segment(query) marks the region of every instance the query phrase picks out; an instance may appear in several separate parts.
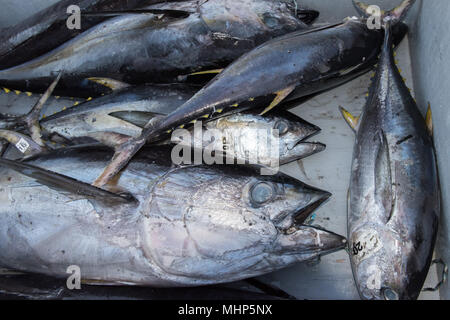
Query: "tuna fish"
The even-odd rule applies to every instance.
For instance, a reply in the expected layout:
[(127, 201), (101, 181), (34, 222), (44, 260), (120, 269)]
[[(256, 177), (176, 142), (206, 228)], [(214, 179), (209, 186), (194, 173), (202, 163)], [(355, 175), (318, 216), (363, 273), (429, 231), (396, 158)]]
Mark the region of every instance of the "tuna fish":
[[(119, 148), (112, 161), (94, 184), (100, 186), (114, 177), (140, 147), (148, 141), (152, 141), (162, 132), (174, 130), (179, 126), (184, 126), (199, 119), (216, 117), (224, 112), (238, 112), (242, 110), (264, 106), (263, 114), (277, 106), (281, 101), (304, 97), (333, 87), (366, 70), (375, 64), (383, 39), (383, 30), (368, 30), (366, 18), (362, 18), (347, 18), (344, 22), (307, 31), (301, 30), (270, 40), (246, 54), (231, 64), (181, 107), (156, 124), (145, 129), (141, 137), (126, 142)], [(397, 40), (402, 39), (406, 29), (399, 24), (396, 29)]]
[[(114, 148), (128, 139), (139, 136), (144, 126), (152, 119), (160, 119), (175, 110), (195, 94), (197, 88), (181, 84), (147, 85), (122, 89), (112, 94), (85, 102), (41, 119), (40, 123), (43, 139), (65, 144), (77, 144), (90, 143), (94, 140)], [(297, 160), (321, 151), (325, 149), (325, 144), (303, 141), (319, 132), (319, 128), (286, 111), (280, 111), (275, 115), (261, 116), (251, 113), (234, 114), (204, 123), (201, 139), (194, 135), (194, 126), (189, 129), (189, 147), (209, 148), (217, 160), (226, 147), (226, 156), (237, 161), (254, 159), (254, 163), (266, 166), (276, 166)], [(17, 117), (9, 117), (0, 127), (11, 130), (0, 130), (0, 136), (15, 144), (24, 139), (30, 146), (23, 155), (27, 156), (43, 152), (42, 148), (36, 147), (36, 143), (22, 134), (10, 131), (18, 128)], [(166, 144), (175, 143), (186, 147), (186, 141), (179, 140), (176, 135), (169, 136), (159, 143)], [(275, 152), (267, 148), (275, 144), (280, 148)], [(23, 112), (29, 113), (29, 108)]]
[(311, 207), (323, 202), (331, 194), (306, 185), (295, 179), (282, 174), (261, 177), (258, 172), (241, 166), (194, 166), (174, 167), (169, 158), (170, 150), (161, 147), (138, 154), (118, 179), (106, 187), (108, 191), (94, 188), (90, 185), (110, 157), (111, 153), (96, 146), (64, 149), (22, 162), (0, 159), (0, 267), (67, 278), (67, 267), (74, 265), (80, 267), (81, 279), (86, 283), (142, 285), (160, 287), (195, 286), (229, 282), (256, 276), (341, 249), (346, 246), (345, 238), (317, 227), (302, 225), (311, 212)]
[(419, 295), (429, 269), (433, 253), (440, 213), (440, 196), (435, 158), (432, 139), (426, 123), (417, 106), (396, 65), (393, 53), (391, 26), (401, 20), (414, 1), (407, 0), (397, 9), (383, 15), (383, 22), (386, 33), (379, 64), (369, 92), (367, 103), (361, 116), (357, 118), (342, 110), (348, 122), (356, 131), (356, 136), (348, 200), (348, 233), (351, 264), (357, 288), (362, 299), (416, 299)]
[(212, 0), (200, 2), (192, 0), (178, 3), (166, 3), (145, 7), (145, 10), (162, 14), (119, 12), (117, 16), (97, 25), (57, 48), (37, 58), (14, 67), (0, 71), (0, 83), (6, 86), (31, 91), (46, 88), (60, 71), (65, 72), (57, 89), (62, 90), (67, 89), (70, 95), (98, 94), (99, 87), (84, 79), (92, 77), (107, 77), (133, 84), (152, 82), (171, 82), (181, 74), (187, 74), (205, 69), (215, 69), (223, 67), (254, 47), (274, 37), (296, 30), (302, 30), (317, 17), (318, 13), (310, 10), (298, 10), (296, 14), (292, 0)]
[(69, 17), (67, 11), (70, 6), (75, 5), (79, 7), (82, 13), (111, 10), (122, 10), (131, 9), (141, 6), (149, 5), (153, 3), (162, 2), (168, 0), (129, 0), (125, 1), (115, 0), (61, 0), (53, 5), (38, 12), (17, 25), (10, 27), (1, 30), (0, 37), (0, 69), (4, 69), (10, 67), (26, 62), (48, 52), (93, 26), (105, 20), (107, 18), (87, 16), (83, 15), (80, 27), (82, 29), (70, 29), (65, 25)]

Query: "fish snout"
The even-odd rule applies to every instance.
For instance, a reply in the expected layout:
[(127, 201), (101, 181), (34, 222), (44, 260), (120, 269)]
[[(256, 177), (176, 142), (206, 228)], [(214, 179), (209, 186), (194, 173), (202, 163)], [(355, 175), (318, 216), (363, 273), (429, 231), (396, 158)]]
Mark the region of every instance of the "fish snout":
[(282, 234), (277, 238), (276, 245), (276, 249), (279, 254), (296, 254), (302, 260), (307, 260), (316, 258), (320, 256), (335, 252), (345, 248), (347, 245), (347, 241), (345, 237), (337, 234), (317, 227), (307, 226), (298, 226), (287, 232)]
[[(272, 222), (278, 229), (285, 230), (301, 224), (309, 217), (313, 214), (316, 209), (317, 209), (330, 198), (332, 194), (326, 191), (308, 186), (303, 184), (297, 185), (284, 185), (285, 198), (283, 202), (276, 205), (270, 212), (270, 219)], [(286, 208), (280, 211), (279, 208)]]
[(323, 151), (326, 149), (326, 145), (322, 143), (316, 142), (307, 142), (297, 141), (294, 146), (290, 148), (288, 147), (286, 152), (280, 156), (280, 163), (283, 164), (302, 159), (312, 155)]

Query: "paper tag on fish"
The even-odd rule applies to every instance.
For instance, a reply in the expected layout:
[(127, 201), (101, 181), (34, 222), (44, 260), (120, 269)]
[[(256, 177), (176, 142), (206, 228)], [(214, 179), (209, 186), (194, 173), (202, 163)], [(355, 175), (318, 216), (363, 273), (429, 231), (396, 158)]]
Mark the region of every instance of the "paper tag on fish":
[(366, 230), (358, 232), (356, 236), (351, 249), (352, 251), (352, 255), (356, 257), (360, 262), (370, 257), (381, 249), (383, 246), (379, 238), (378, 232), (372, 229), (370, 230)]
[(20, 139), (15, 145), (18, 150), (22, 153), (25, 153), (28, 149), (30, 146), (28, 142), (25, 139), (21, 138)]

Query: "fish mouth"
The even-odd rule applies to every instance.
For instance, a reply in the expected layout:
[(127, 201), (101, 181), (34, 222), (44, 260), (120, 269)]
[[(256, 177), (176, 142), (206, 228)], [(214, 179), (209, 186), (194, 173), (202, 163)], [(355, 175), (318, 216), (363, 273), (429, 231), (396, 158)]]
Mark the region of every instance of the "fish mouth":
[(347, 239), (340, 235), (325, 229), (319, 226), (314, 226), (300, 225), (300, 226), (290, 229), (289, 232), (282, 234), (277, 241), (282, 245), (282, 250), (286, 253), (293, 254), (306, 255), (307, 257), (304, 261), (312, 259), (339, 251), (347, 247)]
[[(320, 14), (318, 11), (309, 9), (297, 9), (297, 11), (295, 13), (296, 17), (304, 23), (308, 25), (312, 24), (319, 16)], [(295, 12), (295, 7), (294, 10)]]
[(308, 25), (312, 24), (315, 20), (319, 17), (320, 13), (319, 11), (306, 8), (304, 8), (296, 7), (296, 6), (294, 2), (295, 1), (289, 0), (285, 2), (290, 11), (295, 15), (297, 19)]
[(326, 149), (326, 145), (322, 143), (318, 142), (304, 142), (304, 138), (294, 144), (291, 148), (287, 147), (287, 151), (285, 155), (281, 155), (280, 160), (281, 165), (305, 158), (312, 155), (323, 151)]
[(306, 193), (310, 195), (305, 205), (305, 200), (301, 200), (301, 201), (296, 207), (291, 210), (282, 211), (271, 219), (280, 231), (284, 232), (302, 225), (314, 212), (317, 209), (329, 199), (332, 195), (331, 193), (326, 191), (322, 190), (303, 184), (302, 189), (302, 193)]
[(310, 227), (316, 229), (314, 230), (325, 232), (325, 233), (328, 238), (329, 239), (325, 239), (324, 244), (324, 248), (322, 248), (320, 254), (323, 255), (330, 254), (344, 249), (348, 246), (348, 242), (346, 238), (345, 237), (338, 234), (325, 229), (325, 228), (318, 226), (311, 226)]
[(303, 207), (297, 210), (293, 215), (294, 226), (303, 224), (314, 212), (317, 209), (323, 204), (329, 200), (329, 198), (333, 195), (329, 192), (320, 190), (320, 194), (317, 195), (315, 200), (306, 206)]

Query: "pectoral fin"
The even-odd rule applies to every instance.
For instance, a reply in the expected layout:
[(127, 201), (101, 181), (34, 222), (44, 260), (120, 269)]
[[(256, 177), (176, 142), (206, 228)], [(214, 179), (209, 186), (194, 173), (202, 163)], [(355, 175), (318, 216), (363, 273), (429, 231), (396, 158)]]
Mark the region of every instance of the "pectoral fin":
[(392, 216), (395, 202), (395, 199), (393, 189), (393, 182), (391, 168), (391, 164), (389, 150), (389, 146), (385, 135), (383, 131), (381, 131), (378, 138), (378, 147), (374, 171), (375, 195), (376, 202), (381, 204), (384, 210), (385, 219), (385, 223), (389, 222)]
[(62, 72), (60, 72), (57, 77), (52, 83), (46, 91), (35, 105), (28, 114), (24, 116), (23, 121), (26, 123), (32, 139), (41, 146), (44, 146), (44, 142), (42, 141), (41, 130), (39, 123), (39, 119), (41, 112), (42, 108), (46, 102), (53, 92), (60, 79), (62, 75)]
[(73, 194), (101, 201), (110, 204), (118, 204), (131, 203), (135, 201), (133, 196), (126, 194), (116, 194), (93, 186), (64, 175), (21, 162), (14, 161), (0, 158), (0, 165), (7, 167), (35, 180), (42, 184), (61, 191), (65, 191)]
[(143, 14), (164, 15), (173, 18), (179, 19), (182, 18), (188, 18), (191, 13), (187, 11), (181, 10), (157, 9), (136, 9), (136, 10), (108, 11), (87, 12), (83, 12), (83, 15), (88, 16), (113, 17), (121, 15), (130, 14)]
[(357, 126), (359, 122), (360, 116), (355, 117), (349, 112), (345, 109), (343, 107), (339, 106), (339, 109), (348, 125), (352, 128), (353, 131), (356, 131)]
[(295, 85), (294, 85), (274, 93), (276, 94), (276, 95), (274, 99), (270, 105), (263, 111), (259, 114), (261, 115), (263, 115), (265, 114), (281, 103), (295, 88)]
[(189, 74), (189, 76), (197, 75), (212, 74), (217, 74), (221, 73), (224, 69), (223, 68), (221, 69), (217, 69), (202, 71)]
[(130, 85), (124, 82), (119, 81), (114, 79), (109, 78), (95, 77), (89, 77), (88, 80), (99, 84), (111, 89), (111, 90), (115, 91), (129, 87), (130, 87)]
[(138, 127), (143, 128), (148, 124), (151, 119), (156, 118), (160, 118), (166, 116), (166, 115), (159, 113), (140, 111), (117, 111), (119, 112), (115, 112), (108, 114), (111, 116), (130, 123)]

